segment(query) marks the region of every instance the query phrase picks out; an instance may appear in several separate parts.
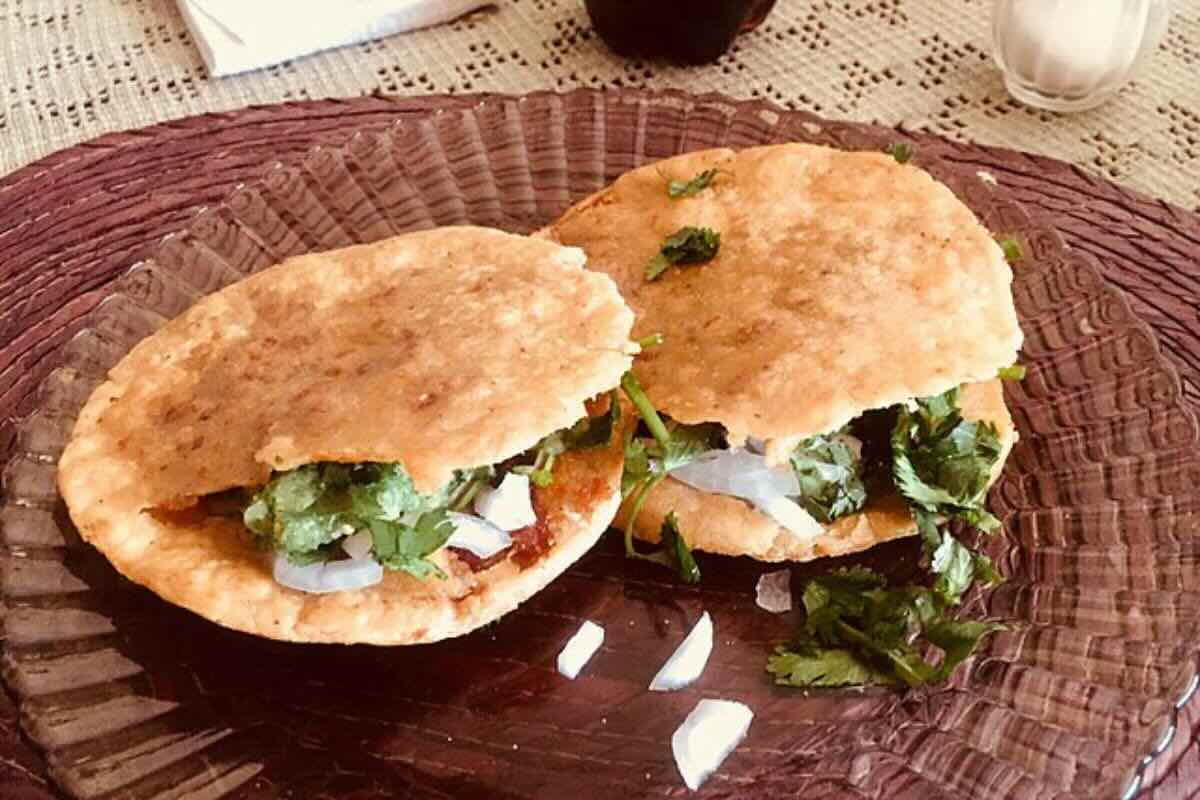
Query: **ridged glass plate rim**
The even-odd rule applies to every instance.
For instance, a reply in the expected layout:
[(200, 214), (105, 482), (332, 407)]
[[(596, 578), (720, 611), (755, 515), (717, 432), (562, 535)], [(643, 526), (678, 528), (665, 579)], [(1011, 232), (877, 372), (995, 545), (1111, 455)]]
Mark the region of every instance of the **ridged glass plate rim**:
[[(429, 117), (435, 119), (451, 115), (478, 115), (481, 111), (518, 104), (563, 102), (563, 98), (588, 97), (602, 104), (624, 104), (636, 106), (642, 114), (646, 107), (659, 104), (716, 109), (731, 119), (744, 115), (760, 119), (774, 131), (783, 130), (791, 134), (790, 138), (859, 149), (877, 149), (893, 140), (906, 139), (904, 131), (883, 131), (877, 127), (845, 122), (831, 122), (805, 112), (785, 110), (761, 100), (737, 100), (718, 95), (693, 95), (680, 91), (636, 91), (607, 96), (592, 90), (578, 90), (568, 93), (542, 92), (516, 97), (499, 95), (486, 98), (468, 110), (434, 111)], [(1159, 350), (1152, 328), (1133, 313), (1123, 292), (1102, 277), (1090, 258), (1067, 247), (1058, 233), (1030, 219), (1016, 202), (996, 195), (992, 201), (998, 206), (1007, 206), (1030, 227), (1018, 232), (1023, 236), (1033, 233), (1051, 238), (1064, 253), (1072, 255), (1077, 265), (1097, 281), (1103, 295), (1120, 306), (1132, 321), (1126, 324), (1143, 332), (1155, 342), (1153, 366), (1178, 387), (1179, 377), (1174, 364)], [(1188, 657), (1190, 677), (1181, 695), (1173, 699), (1164, 722), (1164, 734), (1145, 744), (1145, 755), (1136, 765), (1132, 765), (1124, 796), (1130, 797), (1138, 793), (1144, 772), (1156, 756), (1166, 751), (1174, 734), (1178, 710), (1194, 692), (1199, 681), (1195, 655)], [(197, 220), (179, 233), (186, 235), (198, 232), (205, 216), (221, 208), (227, 209), (246, 188), (261, 188), (282, 170), (296, 169), (278, 162), (267, 165), (261, 178), (234, 191), (219, 207), (198, 209)], [(121, 304), (117, 298), (125, 297), (138, 306), (139, 301), (126, 293), (131, 275), (146, 264), (141, 261), (115, 283), (111, 295), (93, 311), (80, 337)], [(966, 177), (938, 153), (938, 148), (922, 144), (921, 166), (941, 166), (958, 178), (956, 188), (961, 188)], [(327, 153), (346, 154), (360, 135), (352, 134), (341, 148), (316, 147), (298, 165)], [(1177, 393), (1175, 401), (1181, 411), (1195, 423), (1195, 413)], [(69, 360), (77, 352), (70, 342), (63, 348), (67, 359), (59, 370), (73, 368)], [(383, 135), (391, 136), (394, 131), (416, 124), (413, 120), (403, 120)], [(34, 423), (41, 408), (22, 421), (22, 429)], [(637, 164), (651, 159), (639, 152), (631, 154)], [(165, 237), (160, 247), (169, 247), (177, 235)], [(17, 497), (5, 497), (4, 503), (17, 502)], [(365, 135), (378, 137), (378, 131), (372, 130)], [(1191, 619), (1193, 633), (1199, 621)], [(1148, 730), (1156, 727), (1157, 720), (1147, 725)], [(22, 457), (18, 451), (12, 459)]]

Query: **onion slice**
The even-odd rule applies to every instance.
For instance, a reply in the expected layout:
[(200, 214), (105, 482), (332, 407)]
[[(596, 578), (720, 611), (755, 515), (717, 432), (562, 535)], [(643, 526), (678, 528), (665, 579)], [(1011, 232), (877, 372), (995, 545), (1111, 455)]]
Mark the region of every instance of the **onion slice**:
[(791, 579), (790, 570), (785, 569), (776, 571), (764, 573), (759, 577), (756, 586), (756, 606), (772, 613), (783, 613), (791, 610), (793, 601), (790, 583)]
[(373, 536), (369, 530), (364, 529), (357, 532), (342, 539), (340, 544), (344, 552), (353, 559), (359, 559), (366, 558), (371, 555), (374, 543)]
[(654, 677), (649, 686), (650, 691), (672, 691), (686, 687), (697, 680), (705, 668), (713, 647), (714, 628), (712, 620), (708, 612), (704, 612), (692, 629)]
[(689, 789), (695, 792), (706, 779), (718, 769), (723, 762), (745, 737), (754, 715), (750, 708), (740, 702), (710, 699), (702, 699), (672, 736), (672, 750), (679, 771)]
[(603, 643), (605, 632), (602, 627), (590, 621), (584, 621), (580, 628), (568, 641), (559, 654), (557, 660), (557, 670), (566, 678), (574, 680), (582, 669), (593, 656)]
[(477, 494), (474, 501), (474, 511), (481, 517), (497, 527), (507, 531), (517, 530), (536, 524), (537, 518), (532, 505), (530, 481), (527, 476), (509, 472), (496, 488), (484, 487)]
[(488, 521), (472, 515), (456, 512), (449, 512), (448, 516), (455, 527), (455, 531), (446, 542), (445, 546), (467, 550), (480, 559), (487, 559), (506, 549), (512, 545), (512, 539), (508, 532)]
[(299, 565), (292, 563), (284, 554), (278, 553), (274, 557), (273, 570), (274, 579), (283, 586), (307, 593), (320, 594), (361, 589), (379, 583), (383, 577), (383, 567), (372, 559), (354, 559)]
[(802, 507), (798, 503), (783, 495), (755, 497), (751, 501), (757, 509), (797, 537), (806, 540), (816, 538), (824, 533), (824, 527)]
[(741, 448), (734, 448), (725, 450), (712, 450), (704, 453), (694, 460), (669, 472), (672, 477), (702, 491), (733, 496), (751, 500), (760, 497), (776, 495), (795, 495), (800, 493), (800, 486), (790, 464), (768, 466), (765, 456)]

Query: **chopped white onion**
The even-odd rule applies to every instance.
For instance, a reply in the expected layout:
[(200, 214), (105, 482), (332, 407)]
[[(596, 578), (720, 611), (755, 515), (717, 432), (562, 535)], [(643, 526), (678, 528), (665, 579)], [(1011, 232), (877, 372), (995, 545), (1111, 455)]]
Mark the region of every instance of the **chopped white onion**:
[(698, 679), (705, 668), (713, 647), (714, 627), (709, 613), (705, 611), (693, 628), (656, 674), (649, 685), (650, 691), (670, 691), (684, 688)]
[(293, 563), (283, 554), (276, 554), (273, 567), (273, 578), (281, 585), (303, 592), (318, 594), (360, 589), (379, 583), (383, 577), (383, 567), (372, 559), (354, 559), (299, 565)]
[(806, 540), (816, 538), (824, 533), (824, 527), (802, 507), (794, 501), (784, 495), (776, 495), (757, 498), (752, 500), (755, 507), (798, 538)]
[(590, 621), (585, 621), (577, 632), (571, 637), (558, 655), (557, 668), (560, 673), (569, 679), (574, 680), (582, 669), (603, 643), (605, 633), (602, 627)]
[(756, 583), (756, 605), (761, 608), (772, 613), (783, 613), (792, 610), (791, 571), (785, 569), (762, 574)]
[(353, 559), (360, 559), (368, 557), (371, 554), (374, 543), (372, 533), (368, 530), (364, 529), (342, 539), (340, 544), (343, 550)]
[(746, 449), (753, 453), (761, 455), (765, 454), (766, 450), (766, 441), (755, 437), (747, 437), (745, 445)]
[(472, 515), (456, 512), (449, 512), (448, 516), (455, 527), (455, 531), (446, 542), (445, 546), (468, 550), (478, 558), (487, 559), (506, 549), (512, 545), (512, 539), (508, 532), (488, 521)]
[(679, 771), (689, 789), (695, 792), (706, 779), (718, 769), (723, 762), (745, 737), (754, 715), (750, 708), (740, 702), (709, 699), (702, 699), (672, 736), (672, 750)]
[(769, 466), (764, 456), (742, 448), (734, 448), (726, 450), (711, 450), (685, 465), (671, 471), (670, 476), (701, 491), (729, 495), (750, 500), (760, 497), (775, 495), (797, 495), (801, 490), (790, 464)]
[(509, 472), (504, 477), (497, 488), (485, 487), (480, 490), (474, 499), (474, 510), (478, 515), (494, 525), (506, 531), (513, 531), (535, 524), (538, 519), (532, 505), (530, 482), (527, 476)]

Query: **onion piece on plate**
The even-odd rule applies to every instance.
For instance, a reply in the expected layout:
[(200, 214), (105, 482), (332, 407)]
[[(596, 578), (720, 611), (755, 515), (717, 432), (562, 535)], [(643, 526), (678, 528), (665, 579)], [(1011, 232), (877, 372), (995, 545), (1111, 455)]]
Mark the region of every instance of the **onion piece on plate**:
[(710, 699), (702, 699), (672, 736), (672, 750), (679, 772), (690, 790), (696, 791), (705, 780), (718, 769), (723, 762), (745, 737), (754, 715), (750, 708), (740, 702)]
[(274, 579), (283, 586), (307, 593), (319, 594), (360, 589), (379, 583), (383, 577), (383, 567), (373, 559), (352, 559), (300, 565), (294, 564), (284, 554), (278, 553), (274, 557), (273, 570)]
[(772, 613), (782, 613), (790, 611), (793, 605), (793, 601), (790, 583), (791, 579), (790, 570), (785, 569), (761, 574), (756, 585), (756, 606)]
[(693, 628), (653, 678), (648, 688), (652, 691), (671, 691), (683, 688), (696, 681), (703, 672), (713, 648), (714, 627), (709, 612), (704, 612)]
[(559, 654), (557, 660), (557, 670), (565, 677), (574, 680), (582, 669), (593, 656), (603, 643), (605, 632), (602, 627), (590, 621), (584, 621), (580, 628), (568, 641)]
[(512, 539), (509, 533), (489, 521), (476, 516), (457, 512), (449, 512), (448, 517), (455, 526), (455, 531), (446, 542), (445, 546), (467, 550), (480, 559), (487, 559), (506, 549), (512, 545)]

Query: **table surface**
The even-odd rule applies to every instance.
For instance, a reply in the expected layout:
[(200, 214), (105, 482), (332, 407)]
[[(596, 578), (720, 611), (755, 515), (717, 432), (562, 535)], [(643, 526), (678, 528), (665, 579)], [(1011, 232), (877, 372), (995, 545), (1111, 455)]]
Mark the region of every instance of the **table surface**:
[[(209, 80), (171, 1), (135, 0), (113, 4), (38, 0), (10, 4), (0, 0), (0, 174), (98, 134), (210, 111), (281, 100), (353, 95), (457, 93), (623, 85), (718, 90), (737, 97), (759, 96), (831, 117), (881, 122), (1050, 155), (1193, 210), (1200, 204), (1200, 0), (1176, 0), (1169, 37), (1142, 78), (1101, 110), (1064, 118), (1023, 108), (1007, 97), (988, 53), (988, 3), (977, 0), (783, 0), (765, 28), (741, 39), (735, 51), (715, 66), (689, 70), (621, 61), (609, 55), (590, 32), (578, 0), (511, 0), (452, 25), (318, 55), (245, 76)], [(0, 797), (52, 798), (39, 756), (20, 743), (12, 702), (0, 691)], [(1187, 797), (1200, 784), (1199, 705), (1185, 707), (1169, 757), (1156, 762), (1149, 776), (1159, 798)], [(175, 191), (161, 197), (163, 219), (177, 225), (193, 202), (218, 198), (230, 184), (177, 174)], [(1133, 233), (1195, 253), (1200, 244), (1200, 221), (1181, 216), (1161, 223), (1138, 220)], [(1153, 301), (1139, 305), (1168, 341), (1177, 335), (1197, 346), (1196, 319), (1172, 310), (1158, 321)], [(1063, 227), (1080, 229), (1088, 225), (1065, 188), (1039, 207)], [(1137, 298), (1165, 288), (1144, 284), (1135, 272), (1124, 273), (1126, 253), (1097, 252), (1116, 279)], [(312, 142), (338, 139), (338, 125), (316, 125), (310, 136), (281, 144), (279, 157), (297, 153)], [(0, 305), (0, 340), (13, 334)], [(1184, 307), (1188, 293), (1175, 292)]]
[(928, 129), (953, 138), (1005, 146), (1052, 156), (1192, 210), (1200, 203), (1200, 0), (1172, 0), (1173, 15), (1165, 42), (1140, 78), (1111, 103), (1081, 115), (1059, 116), (1024, 107), (1007, 95), (990, 54), (990, 0), (781, 0), (762, 28), (741, 38), (721, 62), (699, 69), (626, 61), (610, 54), (589, 28), (581, 0), (496, 0), (496, 6), (448, 25), (319, 54), (246, 75), (209, 79), (174, 0), (79, 1), (75, 0), (0, 0), (0, 175), (53, 151), (105, 133), (202, 113), (282, 101), (373, 94), (405, 95), (484, 92), (518, 93), (542, 89), (625, 86), (718, 91), (733, 97), (759, 97), (828, 117)]

